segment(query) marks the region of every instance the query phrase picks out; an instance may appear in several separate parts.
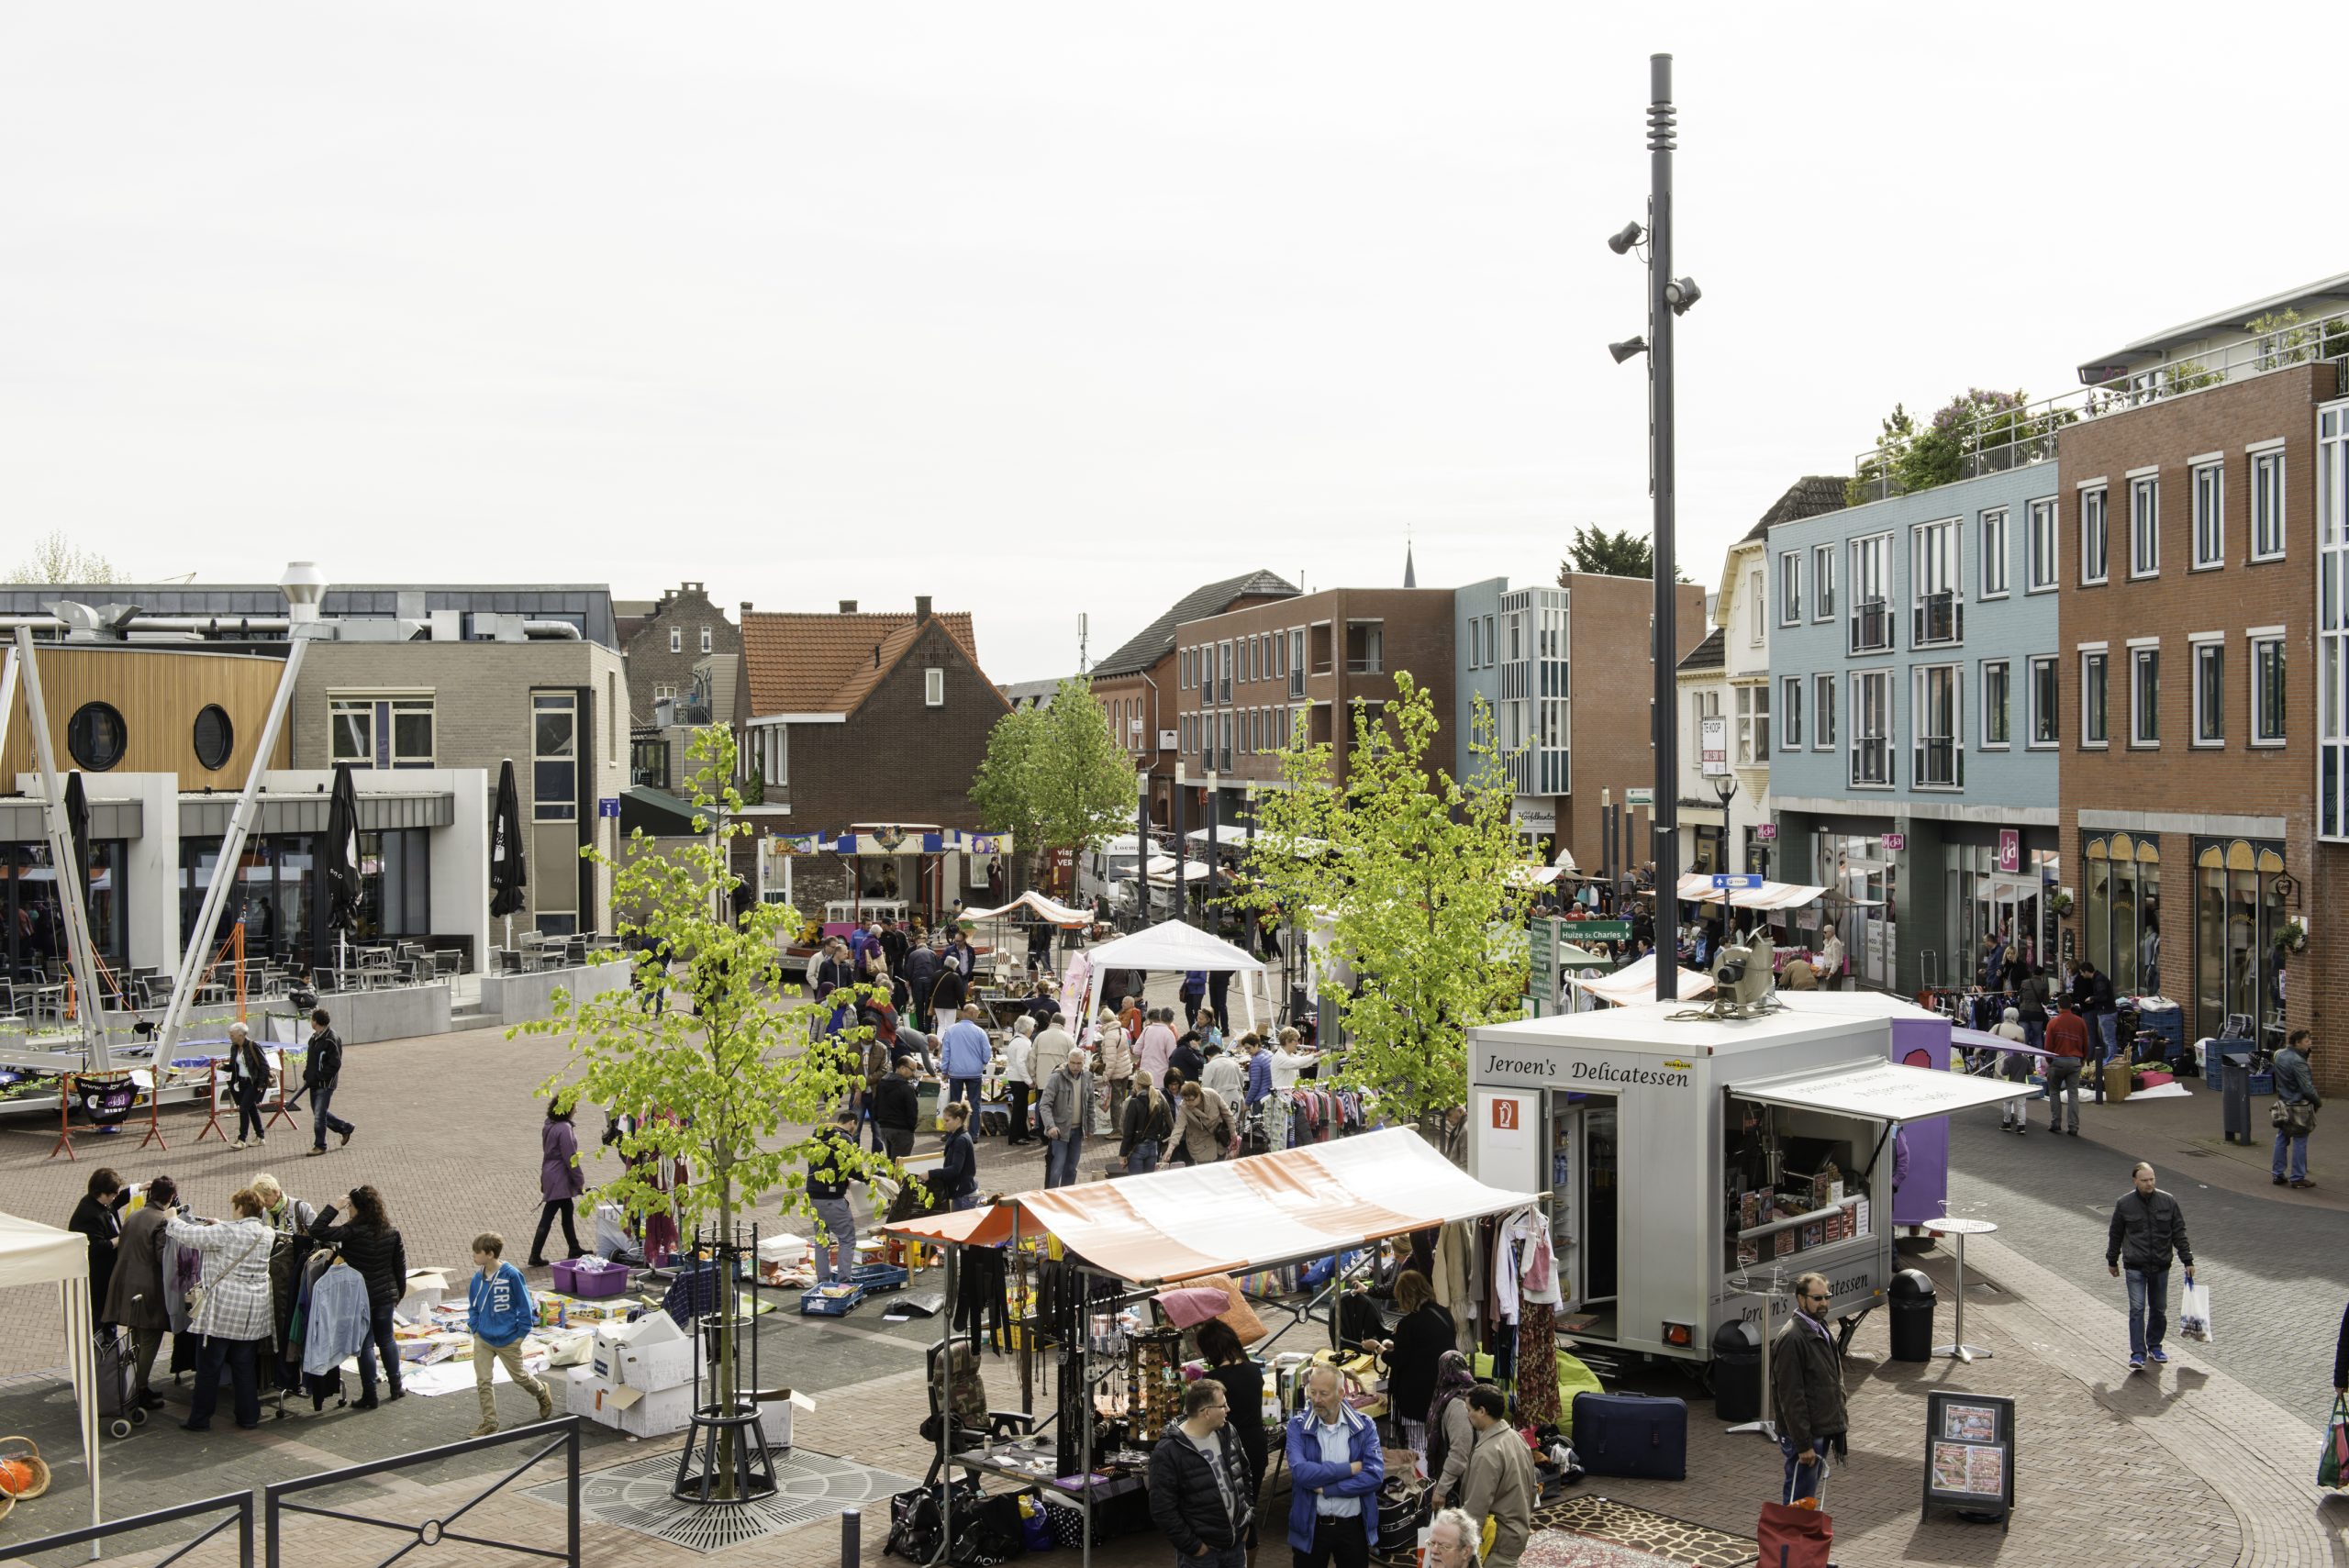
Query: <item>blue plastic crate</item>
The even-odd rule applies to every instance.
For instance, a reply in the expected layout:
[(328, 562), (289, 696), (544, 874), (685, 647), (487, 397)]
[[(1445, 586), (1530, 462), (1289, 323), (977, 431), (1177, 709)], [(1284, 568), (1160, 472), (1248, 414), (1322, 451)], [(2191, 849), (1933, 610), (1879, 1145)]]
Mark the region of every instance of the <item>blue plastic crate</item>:
[(844, 1317), (860, 1305), (866, 1293), (863, 1286), (855, 1285), (845, 1291), (841, 1291), (836, 1281), (831, 1286), (819, 1285), (802, 1294), (800, 1300), (800, 1314), (807, 1316)]
[(847, 1276), (850, 1282), (863, 1288), (868, 1294), (898, 1290), (906, 1285), (909, 1278), (908, 1271), (901, 1266), (885, 1263), (867, 1263), (851, 1266)]

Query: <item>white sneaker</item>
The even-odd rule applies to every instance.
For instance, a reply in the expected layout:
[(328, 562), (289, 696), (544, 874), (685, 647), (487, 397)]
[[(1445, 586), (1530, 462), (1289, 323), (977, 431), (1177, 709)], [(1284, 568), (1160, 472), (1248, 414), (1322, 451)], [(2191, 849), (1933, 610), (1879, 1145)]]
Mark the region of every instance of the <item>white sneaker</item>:
[(242, 1151), (248, 1146), (243, 1140), (239, 1139), (229, 1145), (232, 1151)]

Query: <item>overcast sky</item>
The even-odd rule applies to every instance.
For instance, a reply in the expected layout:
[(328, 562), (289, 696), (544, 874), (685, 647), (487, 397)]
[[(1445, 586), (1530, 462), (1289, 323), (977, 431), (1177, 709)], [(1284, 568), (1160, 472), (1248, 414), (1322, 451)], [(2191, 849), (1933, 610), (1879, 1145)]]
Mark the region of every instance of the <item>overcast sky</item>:
[(587, 581), (645, 598), (685, 578), (764, 608), (908, 606), (917, 592), (975, 613), (987, 671), (1006, 682), (1074, 669), (1080, 610), (1098, 658), (1198, 582), (1264, 566), (1321, 586), (1397, 583), (1408, 534), (1423, 585), (1552, 574), (1575, 523), (1647, 528), (1644, 362), (1614, 367), (1603, 345), (1643, 329), (1642, 268), (1601, 241), (1644, 208), (1646, 55), (1677, 53), (1679, 263), (1706, 291), (1680, 329), (1683, 565), (1709, 584), (1723, 550), (1798, 473), (1845, 472), (1896, 399), (1928, 411), (1967, 384), (2059, 393), (2080, 361), (2162, 327), (2349, 269), (2349, 232), (2325, 183), (2341, 113), (2323, 75), (2297, 72), (2317, 9), (2113, 13), (2105, 7), (1670, 7), (1670, 23), (1592, 6), (1137, 5), (927, 6), (12, 6), (0, 28), (0, 542), (61, 528), (136, 575), (273, 581), (288, 558), (315, 556), (335, 580)]

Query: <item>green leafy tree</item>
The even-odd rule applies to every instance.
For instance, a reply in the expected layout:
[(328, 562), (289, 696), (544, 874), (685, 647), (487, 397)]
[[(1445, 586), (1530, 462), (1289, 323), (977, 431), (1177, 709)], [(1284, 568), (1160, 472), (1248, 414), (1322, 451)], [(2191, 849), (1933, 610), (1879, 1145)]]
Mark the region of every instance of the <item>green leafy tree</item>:
[[(813, 1132), (860, 1083), (862, 1029), (824, 1036), (827, 1013), (783, 986), (780, 936), (799, 923), (785, 905), (752, 902), (731, 918), (714, 912), (731, 908), (740, 881), (729, 869), (727, 840), (751, 828), (734, 817), (744, 803), (733, 784), (736, 746), (727, 726), (696, 729), (688, 748), (696, 838), (669, 841), (655, 854), (638, 829), (623, 859), (586, 846), (581, 855), (609, 871), (623, 936), (641, 936), (637, 979), (651, 987), (666, 954), (678, 966), (668, 983), (689, 1005), (652, 1013), (632, 985), (580, 1000), (558, 991), (552, 1016), (507, 1033), (567, 1037), (572, 1061), (543, 1084), (541, 1094), (567, 1104), (586, 1100), (638, 1120), (618, 1144), (624, 1168), (597, 1184), (596, 1195), (640, 1217), (673, 1207), (685, 1238), (712, 1221), (722, 1235), (778, 1194), (784, 1215), (813, 1216), (805, 1190), (805, 1166), (819, 1147)], [(716, 1357), (718, 1386), (732, 1390), (736, 1351), (730, 1324), (721, 1328)], [(684, 1162), (687, 1178), (666, 1191), (655, 1180), (664, 1160)], [(860, 1174), (894, 1167), (879, 1156), (840, 1156)]]
[(1082, 676), (1063, 680), (1047, 706), (1008, 711), (996, 721), (970, 794), (988, 828), (1011, 833), (1019, 848), (1034, 852), (1096, 849), (1133, 820), (1138, 806), (1133, 759), (1112, 732), (1110, 716)]
[(1465, 1032), (1471, 1026), (1520, 1017), (1530, 956), (1521, 927), (1527, 894), (1510, 883), (1509, 868), (1523, 859), (1510, 818), (1513, 787), (1492, 744), (1490, 717), (1480, 697), (1471, 718), (1476, 764), (1466, 784), (1428, 763), (1441, 735), (1431, 694), (1406, 672), (1397, 673), (1397, 695), (1377, 716), (1358, 702), (1347, 779), (1338, 784), (1330, 745), (1307, 745), (1302, 731), (1281, 755), (1284, 788), (1259, 795), (1258, 823), (1238, 900), (1249, 907), (1326, 920), (1327, 965), (1351, 973), (1356, 984), (1330, 996), (1349, 1040), (1340, 1081), (1378, 1092), (1384, 1112), (1406, 1121), (1464, 1102), (1466, 1091)]
[[(1562, 562), (1557, 579), (1563, 587), (1571, 574), (1577, 573), (1646, 579), (1653, 578), (1653, 539), (1624, 529), (1611, 533), (1600, 527), (1577, 526), (1566, 560)], [(1675, 566), (1676, 581), (1689, 581)]]
[(119, 580), (116, 567), (102, 553), (79, 548), (61, 531), (52, 531), (31, 541), (30, 553), (6, 574), (6, 582), (42, 584), (111, 584)]

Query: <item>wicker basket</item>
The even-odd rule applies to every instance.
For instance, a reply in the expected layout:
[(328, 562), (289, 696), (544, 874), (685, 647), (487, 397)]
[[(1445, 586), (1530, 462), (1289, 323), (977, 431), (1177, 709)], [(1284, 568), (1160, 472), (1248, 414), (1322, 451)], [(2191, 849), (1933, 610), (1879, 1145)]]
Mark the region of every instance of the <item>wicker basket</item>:
[[(48, 1491), (51, 1478), (50, 1468), (40, 1457), (37, 1444), (28, 1437), (13, 1435), (0, 1438), (0, 1496), (8, 1496), (11, 1500), (38, 1498)], [(10, 1476), (21, 1474), (27, 1478), (22, 1485), (12, 1485)]]

